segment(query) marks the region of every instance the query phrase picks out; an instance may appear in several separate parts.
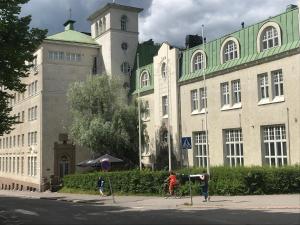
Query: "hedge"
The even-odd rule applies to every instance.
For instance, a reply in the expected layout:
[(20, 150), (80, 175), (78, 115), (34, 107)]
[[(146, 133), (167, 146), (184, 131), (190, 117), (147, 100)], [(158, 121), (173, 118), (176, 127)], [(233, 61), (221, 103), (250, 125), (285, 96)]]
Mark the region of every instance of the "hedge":
[[(209, 184), (209, 190), (211, 195), (241, 195), (272, 194), (295, 193), (300, 193), (300, 166), (290, 166), (288, 167), (275, 168), (271, 167), (239, 167), (235, 168), (225, 167), (215, 167), (211, 168), (211, 178)], [(99, 176), (103, 176), (105, 181), (105, 190), (109, 190), (108, 176), (110, 177), (114, 192), (121, 194), (138, 194), (157, 195), (162, 193), (162, 185), (164, 181), (168, 176), (168, 172), (165, 171), (135, 170), (130, 171), (110, 172), (97, 172), (82, 174), (77, 174), (65, 176), (63, 180), (63, 186), (68, 189), (75, 189), (83, 191), (95, 191), (97, 188), (97, 181)], [(180, 182), (180, 190), (184, 195), (189, 193), (188, 179), (186, 175), (190, 171), (186, 169), (176, 171)], [(192, 180), (192, 189), (194, 194), (200, 194), (200, 183), (196, 180)], [(190, 170), (192, 174), (202, 173), (206, 170), (199, 168), (194, 168)]]

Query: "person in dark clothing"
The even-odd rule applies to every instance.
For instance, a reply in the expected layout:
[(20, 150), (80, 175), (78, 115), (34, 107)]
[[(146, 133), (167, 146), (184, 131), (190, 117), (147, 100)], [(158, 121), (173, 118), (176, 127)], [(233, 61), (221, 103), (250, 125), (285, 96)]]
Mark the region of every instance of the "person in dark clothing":
[(98, 180), (97, 184), (99, 191), (100, 195), (103, 196), (104, 196), (104, 192), (103, 194), (104, 188), (104, 183), (105, 183), (103, 178), (100, 176)]
[(202, 194), (204, 197), (203, 203), (204, 202), (206, 202), (210, 200), (208, 189), (208, 187), (209, 175), (207, 174), (202, 174), (201, 176), (200, 174), (200, 179), (201, 185), (200, 185), (202, 189)]

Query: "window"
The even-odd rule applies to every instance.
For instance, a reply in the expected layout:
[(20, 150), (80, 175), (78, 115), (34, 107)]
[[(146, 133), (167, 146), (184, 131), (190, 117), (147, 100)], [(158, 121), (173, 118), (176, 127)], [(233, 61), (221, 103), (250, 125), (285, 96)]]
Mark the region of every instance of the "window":
[(168, 114), (168, 96), (163, 96), (162, 99), (162, 114), (163, 116), (167, 116)]
[(146, 87), (150, 85), (150, 81), (149, 77), (150, 79), (148, 71), (144, 71), (143, 73), (142, 71), (141, 80), (141, 88)]
[(194, 90), (192, 90), (191, 93), (191, 111), (194, 112), (199, 110), (199, 106), (198, 104), (199, 100), (198, 95), (198, 90), (196, 89)]
[(98, 20), (97, 22), (96, 20), (95, 27), (95, 35), (96, 37), (100, 34), (99, 33)]
[(274, 90), (273, 95), (274, 99), (276, 97), (283, 96), (284, 92), (283, 91), (283, 80), (282, 71), (280, 70), (278, 71), (274, 71), (270, 74), (272, 74), (273, 90)]
[(149, 120), (150, 116), (150, 111), (149, 102), (147, 101), (145, 101), (143, 105), (144, 105), (144, 110), (142, 114), (142, 119), (145, 120)]
[(26, 135), (22, 134), (22, 139), (21, 143), (22, 141), (22, 146), (24, 146), (25, 142), (24, 138), (25, 140), (25, 136)]
[(206, 137), (206, 133), (204, 132), (198, 132), (194, 134), (194, 150), (195, 162), (195, 166), (202, 167), (206, 167), (207, 165), (207, 152)]
[(268, 75), (266, 74), (262, 74), (258, 76), (259, 88), (259, 96), (260, 100), (264, 99), (268, 99), (269, 97), (269, 92)]
[(165, 62), (164, 61), (161, 67), (161, 72), (162, 78), (166, 78), (167, 74), (167, 67)]
[(262, 49), (263, 51), (268, 49), (279, 45), (279, 40), (278, 33), (275, 27), (269, 26), (263, 31), (262, 36)]
[(286, 133), (285, 126), (283, 125), (277, 125), (273, 126), (269, 126), (263, 127), (263, 136), (264, 152), (263, 154), (265, 159), (265, 163), (268, 165), (273, 166), (279, 167), (277, 166), (287, 165), (287, 150), (286, 137)]
[(98, 66), (98, 59), (95, 55), (93, 58), (93, 62), (92, 73), (94, 75), (96, 75), (98, 71), (97, 64)]
[(222, 106), (228, 105), (230, 104), (229, 89), (229, 84), (227, 81), (226, 83), (222, 83), (221, 86), (221, 90), (222, 102), (221, 100)]
[(240, 166), (244, 165), (243, 147), (243, 143), (242, 130), (240, 129), (232, 129), (228, 130), (225, 130), (225, 164), (229, 165), (232, 167), (236, 166)]
[(234, 80), (236, 81), (232, 81), (232, 86), (233, 100), (233, 104), (236, 104), (241, 102), (241, 95), (240, 80)]
[(22, 120), (20, 121), (24, 122), (25, 118), (25, 111), (22, 111)]
[(124, 74), (129, 75), (130, 75), (131, 69), (131, 68), (128, 62), (123, 62), (121, 65), (121, 70)]
[(238, 54), (237, 45), (234, 41), (230, 40), (232, 41), (228, 41), (225, 45), (224, 50), (224, 62), (238, 58)]
[(200, 109), (201, 111), (205, 109), (206, 107), (207, 109), (207, 89), (205, 88), (200, 88)]
[(126, 15), (123, 15), (121, 18), (121, 30), (126, 31), (127, 29), (127, 23), (128, 19)]
[(204, 66), (204, 60), (203, 53), (199, 52), (198, 52), (194, 55), (193, 60), (193, 71), (201, 70)]

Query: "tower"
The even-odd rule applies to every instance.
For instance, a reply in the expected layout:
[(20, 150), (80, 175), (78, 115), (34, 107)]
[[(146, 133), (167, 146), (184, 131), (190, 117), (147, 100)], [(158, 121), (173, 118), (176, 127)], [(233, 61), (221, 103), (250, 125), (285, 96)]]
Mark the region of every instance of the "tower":
[(138, 13), (144, 9), (134, 7), (126, 6), (114, 3), (109, 3), (91, 15), (88, 19), (91, 23), (91, 31), (92, 37), (101, 47), (101, 55), (99, 59), (97, 59), (97, 64), (100, 65), (98, 73), (102, 74), (106, 74), (110, 76), (117, 76), (127, 84), (129, 83), (129, 77), (134, 64), (135, 55), (138, 43)]

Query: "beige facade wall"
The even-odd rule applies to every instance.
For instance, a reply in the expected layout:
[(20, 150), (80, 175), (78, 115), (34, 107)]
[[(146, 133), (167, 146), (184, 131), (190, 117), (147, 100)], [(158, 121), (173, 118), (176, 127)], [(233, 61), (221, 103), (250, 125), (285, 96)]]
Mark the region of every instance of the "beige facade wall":
[[(262, 126), (277, 125), (284, 124), (287, 133), (288, 157), (289, 164), (295, 164), (300, 162), (300, 144), (299, 140), (300, 128), (299, 120), (300, 114), (300, 103), (297, 98), (300, 93), (299, 82), (300, 84), (300, 55), (298, 54), (244, 69), (206, 79), (208, 100), (207, 116), (208, 122), (208, 139), (211, 165), (224, 165), (224, 130), (229, 129), (241, 128), (243, 136), (244, 156), (244, 165), (248, 166), (255, 165), (261, 165), (264, 161), (262, 151)], [(193, 133), (199, 131), (205, 131), (205, 114), (192, 114), (191, 107), (191, 90), (198, 89), (204, 86), (204, 81), (197, 81), (192, 83), (181, 86), (181, 105), (182, 127), (182, 136), (189, 136), (193, 137)], [(241, 106), (236, 108), (233, 106), (225, 110), (221, 108), (221, 97), (220, 84), (228, 81), (230, 85), (233, 80), (240, 80), (241, 88)], [(271, 83), (271, 71), (275, 71), (280, 69), (282, 70), (284, 85), (284, 98), (277, 101), (272, 99), (272, 92), (274, 92)], [(268, 73), (270, 89), (270, 101), (264, 104), (259, 104), (259, 98), (258, 75), (263, 73)], [(194, 159), (195, 147), (193, 144), (193, 150), (189, 151), (189, 158), (191, 165), (195, 165)], [(232, 92), (230, 89), (230, 96), (232, 99)]]

